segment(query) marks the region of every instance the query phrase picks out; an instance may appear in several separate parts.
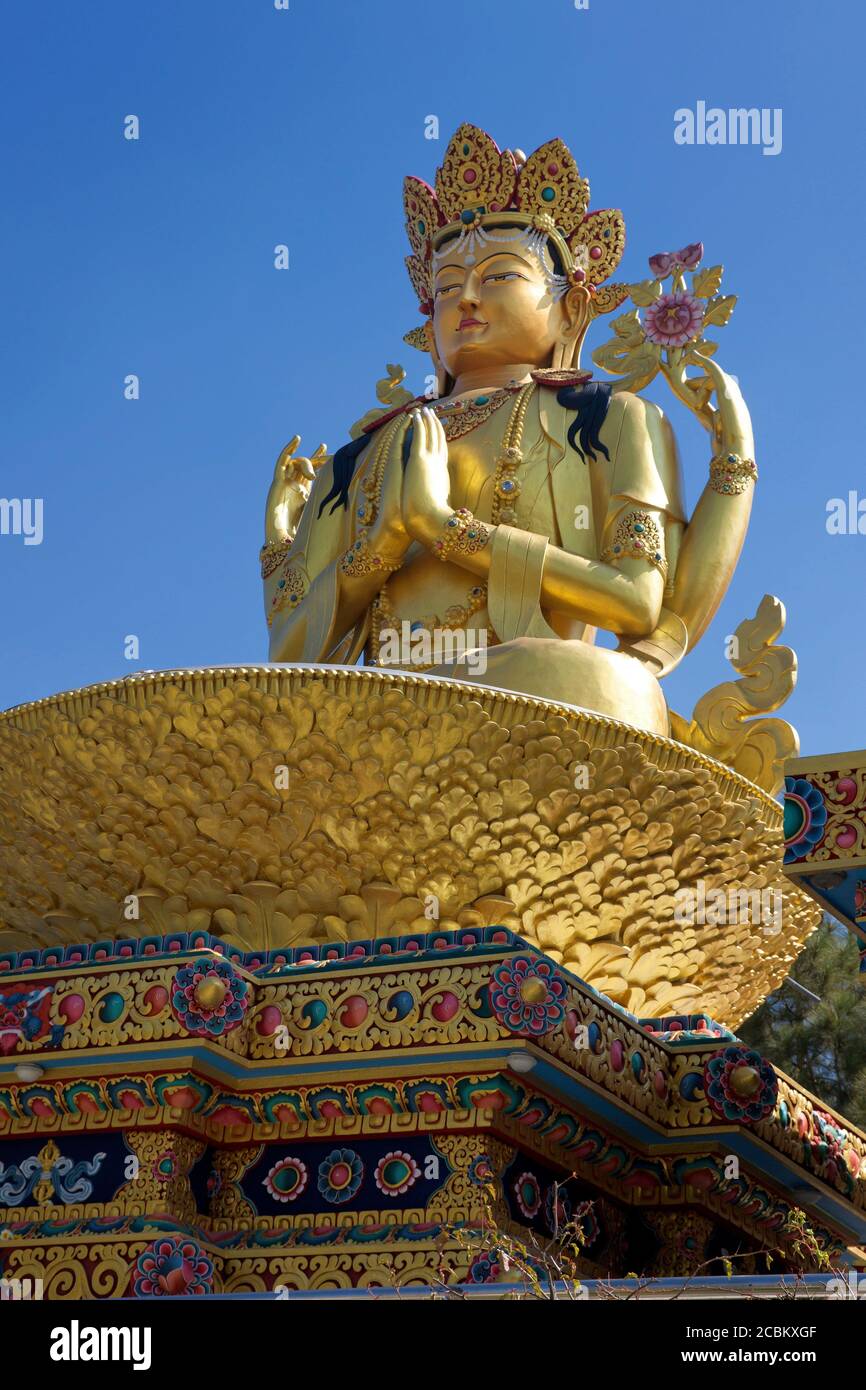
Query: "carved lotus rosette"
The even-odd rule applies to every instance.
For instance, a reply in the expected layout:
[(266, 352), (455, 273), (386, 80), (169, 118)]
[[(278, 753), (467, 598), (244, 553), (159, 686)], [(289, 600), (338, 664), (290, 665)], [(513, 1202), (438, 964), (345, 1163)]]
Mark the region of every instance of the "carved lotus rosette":
[[(18, 707), (0, 716), (0, 950), (201, 929), (248, 949), (269, 949), (325, 939), (368, 939), (410, 931), (501, 921), (629, 1010), (643, 1015), (702, 1010), (733, 1027), (779, 983), (819, 918), (818, 908), (782, 875), (782, 810), (774, 800), (723, 764), (676, 743), (570, 707), (431, 678), (355, 668), (259, 666), (146, 674)], [(784, 904), (781, 931), (750, 921), (682, 925), (676, 921), (677, 893), (699, 884), (710, 890), (776, 890)]]

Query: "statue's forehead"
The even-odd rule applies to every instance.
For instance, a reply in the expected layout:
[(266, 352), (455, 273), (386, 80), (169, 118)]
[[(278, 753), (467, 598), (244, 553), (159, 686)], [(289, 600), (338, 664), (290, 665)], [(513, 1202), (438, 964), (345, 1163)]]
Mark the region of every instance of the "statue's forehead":
[(433, 266), (434, 274), (449, 266), (462, 268), (477, 267), (496, 256), (507, 256), (518, 259), (529, 268), (544, 271), (545, 267), (539, 251), (531, 242), (524, 228), (506, 228), (493, 234), (478, 238), (472, 235), (456, 237), (446, 242), (433, 252)]
[(517, 246), (512, 248), (504, 247), (486, 249), (479, 254), (471, 254), (467, 250), (453, 251), (450, 255), (444, 254), (435, 268), (436, 273), (452, 268), (479, 268), (492, 259), (506, 256), (534, 270), (541, 270), (538, 258), (526, 246)]

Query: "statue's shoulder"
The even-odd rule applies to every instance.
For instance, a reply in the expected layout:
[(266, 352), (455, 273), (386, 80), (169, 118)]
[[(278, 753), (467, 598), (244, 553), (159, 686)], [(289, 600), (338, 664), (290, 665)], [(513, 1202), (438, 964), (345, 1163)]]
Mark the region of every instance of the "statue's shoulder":
[(370, 437), (393, 420), (421, 404), (429, 403), (426, 397), (421, 396), (412, 398), (407, 402), (382, 413), (372, 411), (351, 427), (350, 434), (351, 439), (364, 438), (367, 443)]
[(403, 385), (406, 375), (405, 370), (398, 364), (387, 364), (385, 376), (376, 382), (376, 394), (379, 404), (368, 411), (352, 425), (349, 432), (350, 438), (354, 440), (363, 434), (368, 436), (375, 433), (396, 417), (426, 400), (425, 396), (415, 396)]
[[(571, 369), (540, 369), (531, 373), (538, 386), (556, 393), (556, 399), (566, 412), (578, 414), (592, 410), (599, 427), (606, 425), (608, 434), (613, 428), (619, 429), (626, 419), (637, 428), (643, 423), (654, 426), (664, 418), (663, 411), (653, 403), (630, 391), (615, 390), (612, 383), (595, 380), (591, 372)], [(542, 392), (542, 409), (545, 398)]]
[(676, 443), (669, 419), (657, 404), (631, 391), (618, 390), (611, 393), (599, 435), (611, 454), (636, 453), (649, 456), (664, 475), (678, 470)]
[(616, 391), (611, 398), (599, 441), (609, 449), (612, 491), (640, 501), (646, 506), (658, 508), (681, 520), (685, 519), (681, 474), (675, 438), (668, 418), (660, 406), (630, 391)]
[(609, 422), (623, 425), (627, 421), (630, 426), (636, 429), (644, 428), (652, 432), (666, 419), (663, 410), (653, 402), (633, 392), (625, 390), (611, 391), (607, 414)]

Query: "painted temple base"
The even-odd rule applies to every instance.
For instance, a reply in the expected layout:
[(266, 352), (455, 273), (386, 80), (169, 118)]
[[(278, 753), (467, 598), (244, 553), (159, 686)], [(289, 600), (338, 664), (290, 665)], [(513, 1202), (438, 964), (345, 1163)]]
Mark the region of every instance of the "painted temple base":
[(803, 1266), (796, 1252), (804, 1214), (815, 1247), (837, 1263), (866, 1236), (866, 1139), (704, 1016), (637, 1021), (503, 928), (475, 927), (454, 935), (439, 933), (287, 951), (280, 962), (222, 947), (204, 934), (89, 948), (55, 966), (51, 953), (9, 961), (2, 987), (7, 1009), (18, 996), (26, 1025), (7, 1063), (39, 1065), (41, 1076), (19, 1081), (5, 1073), (0, 1094), (0, 1258), (6, 1280), (41, 1280), (45, 1298), (428, 1285), (437, 1281), (484, 1283), (504, 1278), (497, 1249), (483, 1229), (489, 1219), (519, 1240), (549, 1240), (554, 1222), (578, 1221), (583, 1278), (721, 1274), (729, 1256), (739, 1272), (752, 1273), (772, 1251), (774, 1274)]
[[(525, 1243), (575, 1221), (584, 1279), (724, 1274), (729, 1258), (738, 1272), (797, 1270), (821, 1264), (850, 1262), (866, 1237), (866, 1138), (739, 1042), (730, 1031), (783, 976), (818, 915), (815, 904), (782, 876), (781, 807), (741, 776), (680, 744), (559, 705), (420, 677), (353, 669), (248, 667), (144, 675), (15, 709), (0, 718), (0, 1266), (4, 1281), (40, 1281), (45, 1298), (107, 1297), (504, 1283), (508, 1272), (486, 1223)], [(680, 921), (686, 895), (742, 886), (782, 895), (783, 921)]]

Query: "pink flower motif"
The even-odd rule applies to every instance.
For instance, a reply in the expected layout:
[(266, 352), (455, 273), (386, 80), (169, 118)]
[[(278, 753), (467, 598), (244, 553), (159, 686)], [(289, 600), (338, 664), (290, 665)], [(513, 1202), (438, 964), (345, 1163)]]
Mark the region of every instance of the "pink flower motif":
[(699, 242), (688, 245), (678, 251), (659, 253), (649, 258), (649, 266), (654, 278), (665, 278), (678, 265), (683, 268), (694, 270), (703, 258), (703, 244)]
[(653, 276), (660, 279), (666, 277), (672, 270), (676, 262), (676, 256), (672, 253), (659, 253), (649, 258), (649, 266)]
[(681, 347), (698, 336), (702, 326), (704, 305), (685, 290), (663, 295), (647, 308), (645, 316), (645, 333), (648, 341), (669, 348)]
[(679, 264), (687, 269), (695, 269), (700, 262), (703, 256), (703, 244), (699, 242), (690, 245), (676, 253), (676, 259)]

